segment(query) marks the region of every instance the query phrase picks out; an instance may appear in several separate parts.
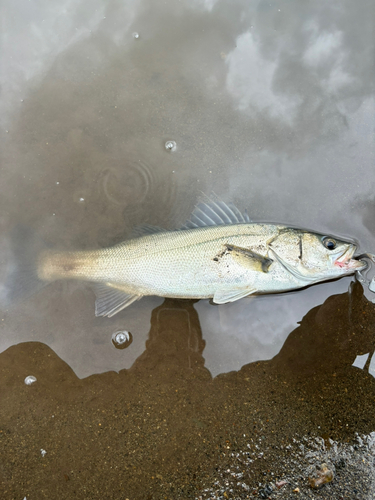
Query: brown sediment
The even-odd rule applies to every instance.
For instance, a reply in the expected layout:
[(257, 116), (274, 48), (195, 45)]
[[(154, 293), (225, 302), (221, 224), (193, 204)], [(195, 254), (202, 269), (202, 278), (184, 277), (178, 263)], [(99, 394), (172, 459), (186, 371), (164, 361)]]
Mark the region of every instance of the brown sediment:
[[(191, 301), (167, 299), (153, 311), (146, 349), (129, 370), (94, 375), (82, 380), (46, 345), (35, 342), (19, 344), (0, 354), (0, 387), (1, 499), (24, 498), (30, 500), (48, 498), (74, 499), (101, 498), (157, 499), (220, 498), (291, 498), (297, 489), (307, 498), (318, 499), (321, 493), (310, 488), (311, 467), (326, 463), (329, 470), (335, 469), (335, 480), (324, 485), (325, 498), (353, 498), (367, 500), (372, 490), (373, 459), (370, 450), (356, 442), (356, 433), (369, 435), (374, 429), (375, 380), (370, 374), (351, 365), (356, 355), (374, 348), (375, 308), (363, 297), (361, 287), (357, 283), (352, 293), (333, 296), (322, 305), (311, 310), (288, 338), (279, 354), (272, 360), (247, 364), (239, 371), (221, 375), (213, 379), (204, 365), (203, 351), (205, 346), (198, 317)], [(38, 380), (28, 387), (24, 383), (24, 377), (34, 375)], [(350, 322), (347, 312), (352, 307)]]

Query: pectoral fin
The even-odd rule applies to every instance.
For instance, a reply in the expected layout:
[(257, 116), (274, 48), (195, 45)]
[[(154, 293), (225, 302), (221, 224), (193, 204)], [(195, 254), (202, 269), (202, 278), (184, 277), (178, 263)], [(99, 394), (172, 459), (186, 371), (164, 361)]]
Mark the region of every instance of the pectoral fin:
[(130, 294), (123, 288), (121, 286), (114, 283), (103, 283), (99, 284), (95, 284), (94, 289), (96, 297), (95, 308), (95, 316), (103, 316), (112, 317), (123, 309), (142, 297), (142, 295), (134, 295)]
[(236, 301), (247, 296), (256, 292), (257, 291), (255, 288), (247, 287), (245, 288), (240, 288), (228, 290), (220, 290), (216, 291), (212, 300), (216, 304), (222, 304)]
[(269, 258), (256, 253), (248, 249), (228, 244), (224, 246), (226, 247), (225, 254), (230, 254), (234, 261), (235, 261), (240, 265), (254, 271), (266, 273), (268, 272), (270, 266), (273, 262), (273, 260)]

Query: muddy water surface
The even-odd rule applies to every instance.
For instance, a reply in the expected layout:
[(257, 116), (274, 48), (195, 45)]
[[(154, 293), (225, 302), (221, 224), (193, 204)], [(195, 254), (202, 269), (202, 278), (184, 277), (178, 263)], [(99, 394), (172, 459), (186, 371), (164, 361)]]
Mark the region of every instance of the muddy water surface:
[[(149, 223), (172, 229), (184, 223), (201, 193), (213, 192), (247, 212), (253, 221), (273, 221), (356, 239), (362, 251), (375, 251), (374, 88), (374, 7), (372, 2), (302, 2), (144, 1), (105, 2), (77, 0), (73, 2), (7, 2), (3, 8), (5, 26), (3, 35), (1, 124), (2, 160), (0, 192), (1, 276), (3, 281), (18, 256), (13, 237), (16, 231), (25, 235), (25, 247), (38, 241), (50, 247), (66, 249), (107, 247), (128, 237), (136, 224)], [(1, 362), (0, 475), (3, 498), (211, 498), (243, 498), (260, 495), (292, 495), (295, 488), (314, 498), (371, 498), (372, 467), (359, 469), (349, 451), (344, 469), (331, 463), (336, 479), (316, 492), (309, 487), (307, 470), (293, 440), (321, 438), (351, 445), (356, 433), (369, 436), (374, 429), (374, 308), (370, 295), (350, 278), (289, 294), (251, 299), (213, 308), (209, 303), (145, 298), (111, 319), (94, 317), (94, 294), (87, 284), (58, 282), (1, 310), (0, 335)], [(117, 331), (131, 331), (134, 341), (125, 349), (115, 349), (110, 338)], [(302, 468), (293, 477), (286, 446)], [(31, 374), (38, 380), (28, 387), (23, 380)], [(276, 482), (285, 476), (289, 483), (277, 490)], [(167, 141), (175, 141), (174, 151), (166, 148)]]

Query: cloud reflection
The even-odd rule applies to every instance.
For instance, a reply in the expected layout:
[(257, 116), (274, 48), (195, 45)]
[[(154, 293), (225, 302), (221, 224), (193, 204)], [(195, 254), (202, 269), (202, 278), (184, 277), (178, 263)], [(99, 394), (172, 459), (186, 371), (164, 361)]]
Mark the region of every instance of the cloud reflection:
[(301, 99), (298, 95), (290, 96), (276, 91), (274, 85), (274, 80), (276, 71), (279, 65), (279, 59), (276, 54), (272, 60), (267, 60), (261, 53), (261, 40), (255, 36), (252, 32), (248, 31), (238, 37), (236, 41), (236, 48), (227, 56), (228, 73), (226, 82), (228, 91), (235, 100), (239, 110), (247, 112), (254, 115), (258, 112), (263, 112), (267, 114), (272, 118), (276, 118), (291, 123), (295, 117), (298, 107), (301, 103)]

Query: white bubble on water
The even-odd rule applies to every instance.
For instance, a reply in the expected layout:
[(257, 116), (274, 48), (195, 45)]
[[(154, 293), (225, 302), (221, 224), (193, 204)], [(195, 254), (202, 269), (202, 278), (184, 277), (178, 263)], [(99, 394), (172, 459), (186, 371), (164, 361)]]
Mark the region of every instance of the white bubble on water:
[(118, 331), (112, 334), (112, 342), (115, 348), (120, 349), (124, 349), (128, 347), (132, 342), (133, 338), (131, 333), (127, 331)]
[(124, 331), (122, 332), (120, 332), (116, 333), (115, 337), (115, 341), (119, 344), (122, 344), (126, 342), (129, 338), (128, 332)]
[(172, 152), (176, 151), (177, 147), (177, 145), (175, 141), (169, 140), (165, 143), (165, 147), (167, 151)]
[(79, 199), (80, 202), (84, 202), (85, 199), (82, 197), (80, 198)]
[(134, 39), (139, 39), (139, 33), (138, 32), (134, 32), (132, 35)]
[(24, 380), (24, 382), (26, 385), (30, 385), (37, 381), (36, 377), (31, 375), (29, 376), (27, 376)]

